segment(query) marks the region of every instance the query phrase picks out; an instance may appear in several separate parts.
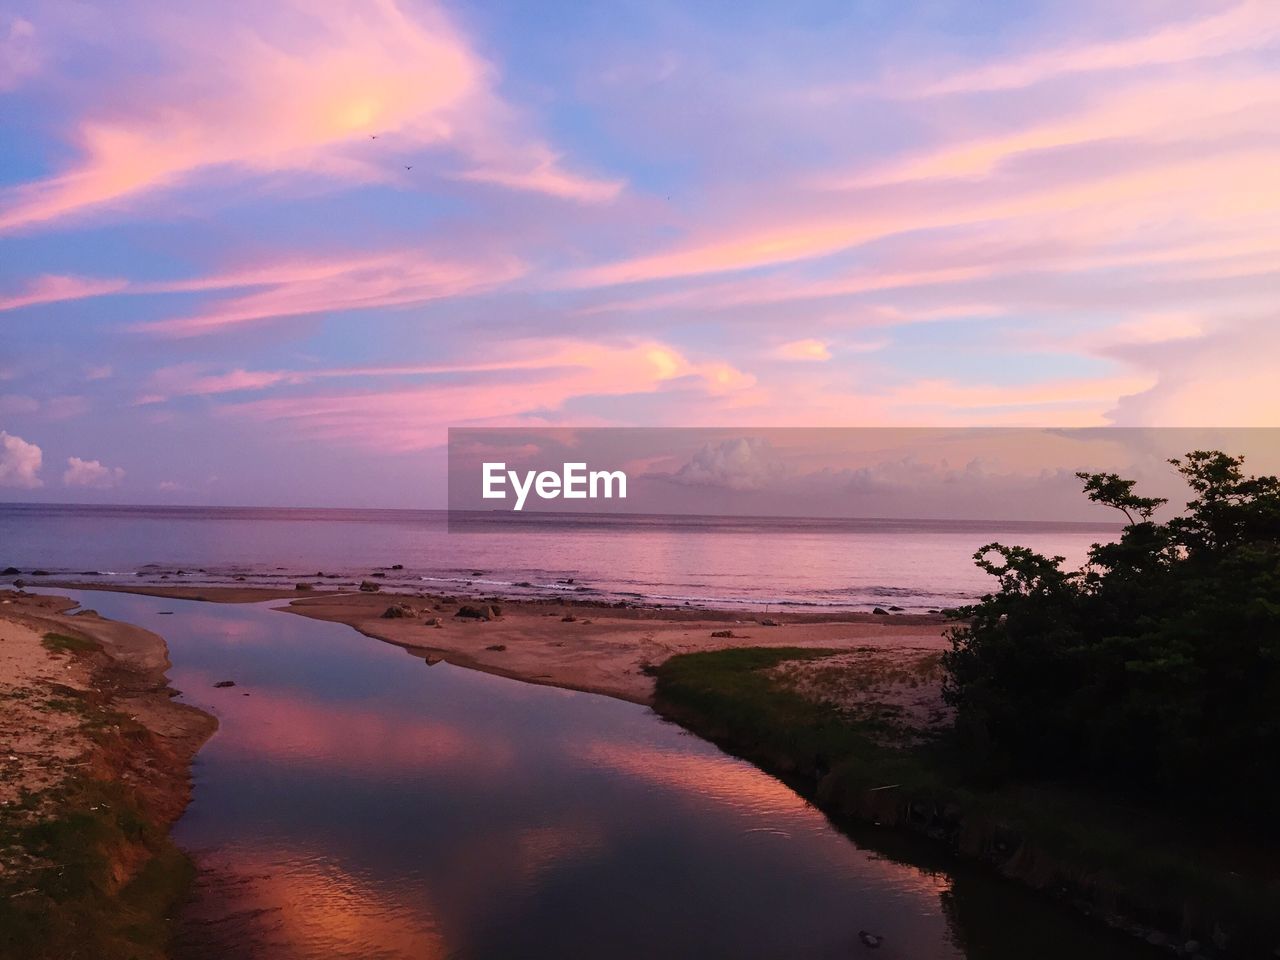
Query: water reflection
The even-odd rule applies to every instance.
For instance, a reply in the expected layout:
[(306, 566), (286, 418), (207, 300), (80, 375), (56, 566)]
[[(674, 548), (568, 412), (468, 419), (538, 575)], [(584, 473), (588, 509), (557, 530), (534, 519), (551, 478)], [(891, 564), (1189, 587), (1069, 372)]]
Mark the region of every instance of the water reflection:
[[(865, 927), (886, 937), (877, 958), (1133, 956), (1132, 949), (1079, 926), (1011, 887), (937, 863), (920, 865), (855, 845), (786, 786), (632, 704), (502, 679), (422, 660), (339, 627), (256, 606), (222, 606), (92, 592), (80, 595), (85, 606), (159, 631), (170, 641), (174, 684), (221, 719), (219, 732), (197, 759), (195, 800), (176, 830), (179, 843), (197, 854), (203, 874), (178, 947), (178, 957), (398, 958), (846, 958), (863, 954), (856, 932)], [(237, 686), (213, 689), (224, 678)]]

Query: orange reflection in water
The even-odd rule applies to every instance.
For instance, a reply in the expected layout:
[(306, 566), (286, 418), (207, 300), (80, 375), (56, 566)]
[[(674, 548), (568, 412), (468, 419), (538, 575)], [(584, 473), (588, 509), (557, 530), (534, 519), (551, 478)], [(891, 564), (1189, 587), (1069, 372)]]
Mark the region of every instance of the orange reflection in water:
[(607, 847), (602, 829), (567, 820), (533, 827), (496, 824), (495, 829), (458, 847), (437, 869), (413, 876), (391, 874), (378, 883), (316, 848), (279, 846), (255, 848), (242, 844), (203, 856), (195, 906), (186, 914), (181, 942), (192, 941), (190, 946), (176, 950), (177, 960), (203, 960), (216, 957), (281, 958), (339, 955), (432, 960), (451, 955), (439, 917), (449, 916), (464, 929), (483, 922), (497, 900), (507, 901), (520, 890), (532, 892), (555, 870), (583, 862)]
[(468, 734), (463, 728), (404, 713), (392, 713), (377, 704), (318, 702), (275, 689), (252, 691), (252, 695), (229, 703), (220, 713), (234, 713), (234, 723), (227, 723), (216, 747), (246, 760), (278, 760), (294, 763), (323, 764), (327, 769), (367, 775), (380, 772), (389, 776), (464, 764), (470, 776), (496, 774), (512, 765), (511, 745), (495, 738)]
[(218, 957), (269, 958), (315, 957), (337, 949), (345, 956), (396, 957), (435, 960), (450, 955), (442, 933), (434, 922), (435, 913), (421, 888), (388, 887), (344, 870), (337, 862), (302, 849), (255, 850), (238, 847), (221, 856), (207, 858), (201, 865), (203, 871), (195, 908), (188, 915), (175, 952), (177, 957), (195, 960)]
[[(582, 746), (582, 756), (592, 762), (701, 801), (713, 800), (750, 823), (748, 831), (790, 837), (789, 830), (825, 832), (829, 827), (825, 816), (791, 788), (741, 761), (725, 756), (698, 755), (646, 746), (591, 740)], [(851, 845), (837, 849), (854, 854), (860, 861), (859, 872), (883, 888), (938, 898), (953, 887), (948, 874), (896, 862)], [(769, 826), (760, 827), (761, 815), (767, 816)]]
[(701, 755), (660, 749), (644, 744), (629, 744), (596, 739), (584, 742), (576, 751), (587, 761), (663, 787), (713, 800), (750, 814), (802, 811), (810, 805), (783, 783), (761, 774), (758, 770), (726, 757)]

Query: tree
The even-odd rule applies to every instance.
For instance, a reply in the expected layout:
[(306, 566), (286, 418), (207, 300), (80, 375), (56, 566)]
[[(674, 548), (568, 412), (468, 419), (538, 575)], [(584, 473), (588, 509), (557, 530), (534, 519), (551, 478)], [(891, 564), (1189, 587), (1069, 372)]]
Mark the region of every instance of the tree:
[[(997, 579), (998, 589), (957, 614), (966, 621), (952, 630), (945, 695), (957, 711), (957, 730), (984, 773), (1006, 776), (1067, 778), (1155, 794), (1177, 803), (1224, 806), (1262, 822), (1280, 797), (1280, 773), (1272, 759), (1280, 754), (1280, 480), (1244, 475), (1243, 459), (1214, 451), (1196, 451), (1172, 462), (1194, 494), (1183, 515), (1159, 524), (1153, 517), (1165, 500), (1136, 496), (1133, 482), (1112, 474), (1079, 474), (1088, 498), (1123, 511), (1128, 522), (1117, 542), (1093, 545), (1084, 571), (1062, 571), (1060, 557), (1047, 558), (1025, 548), (988, 544), (974, 556), (977, 564)], [(1234, 789), (1220, 789), (1225, 777)]]

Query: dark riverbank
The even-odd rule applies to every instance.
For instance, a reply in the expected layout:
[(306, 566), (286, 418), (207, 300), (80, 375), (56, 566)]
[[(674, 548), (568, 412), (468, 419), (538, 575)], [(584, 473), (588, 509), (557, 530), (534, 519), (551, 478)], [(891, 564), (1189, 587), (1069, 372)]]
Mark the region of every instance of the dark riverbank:
[(152, 632), (85, 613), (66, 615), (74, 604), (62, 598), (4, 592), (0, 594), (0, 650), (6, 662), (0, 706), (0, 734), (4, 742), (3, 802), (0, 831), (0, 957), (27, 960), (151, 960), (164, 956), (176, 905), (184, 898), (194, 869), (169, 838), (169, 829), (190, 801), (190, 761), (217, 725), (209, 714), (175, 701), (164, 676), (169, 665), (164, 641)]
[[(820, 661), (841, 652), (790, 648), (715, 651), (675, 656), (656, 668), (656, 711), (787, 781), (830, 815), (890, 826), (926, 836), (960, 856), (992, 864), (1005, 877), (1031, 887), (1179, 956), (1271, 956), (1280, 938), (1280, 890), (1271, 853), (1256, 848), (1254, 837), (1231, 835), (1222, 825), (1188, 823), (1136, 805), (1125, 805), (1047, 784), (984, 789), (967, 782), (944, 736), (911, 737), (910, 724), (896, 704), (868, 704), (852, 713), (799, 690), (782, 671), (794, 664)], [(907, 677), (904, 682), (914, 687), (924, 679)]]

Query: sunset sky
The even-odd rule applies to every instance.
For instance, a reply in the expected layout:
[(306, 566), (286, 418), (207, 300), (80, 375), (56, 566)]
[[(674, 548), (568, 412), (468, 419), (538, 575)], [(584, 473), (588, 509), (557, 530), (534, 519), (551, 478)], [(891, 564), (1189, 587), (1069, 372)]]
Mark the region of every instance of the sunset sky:
[(1280, 5), (1275, 0), (985, 3), (888, 0), (812, 3), (431, 3), (424, 0), (48, 3), (7, 0), (0, 14), (0, 500), (443, 506), (442, 448), (448, 426), (1280, 425)]

